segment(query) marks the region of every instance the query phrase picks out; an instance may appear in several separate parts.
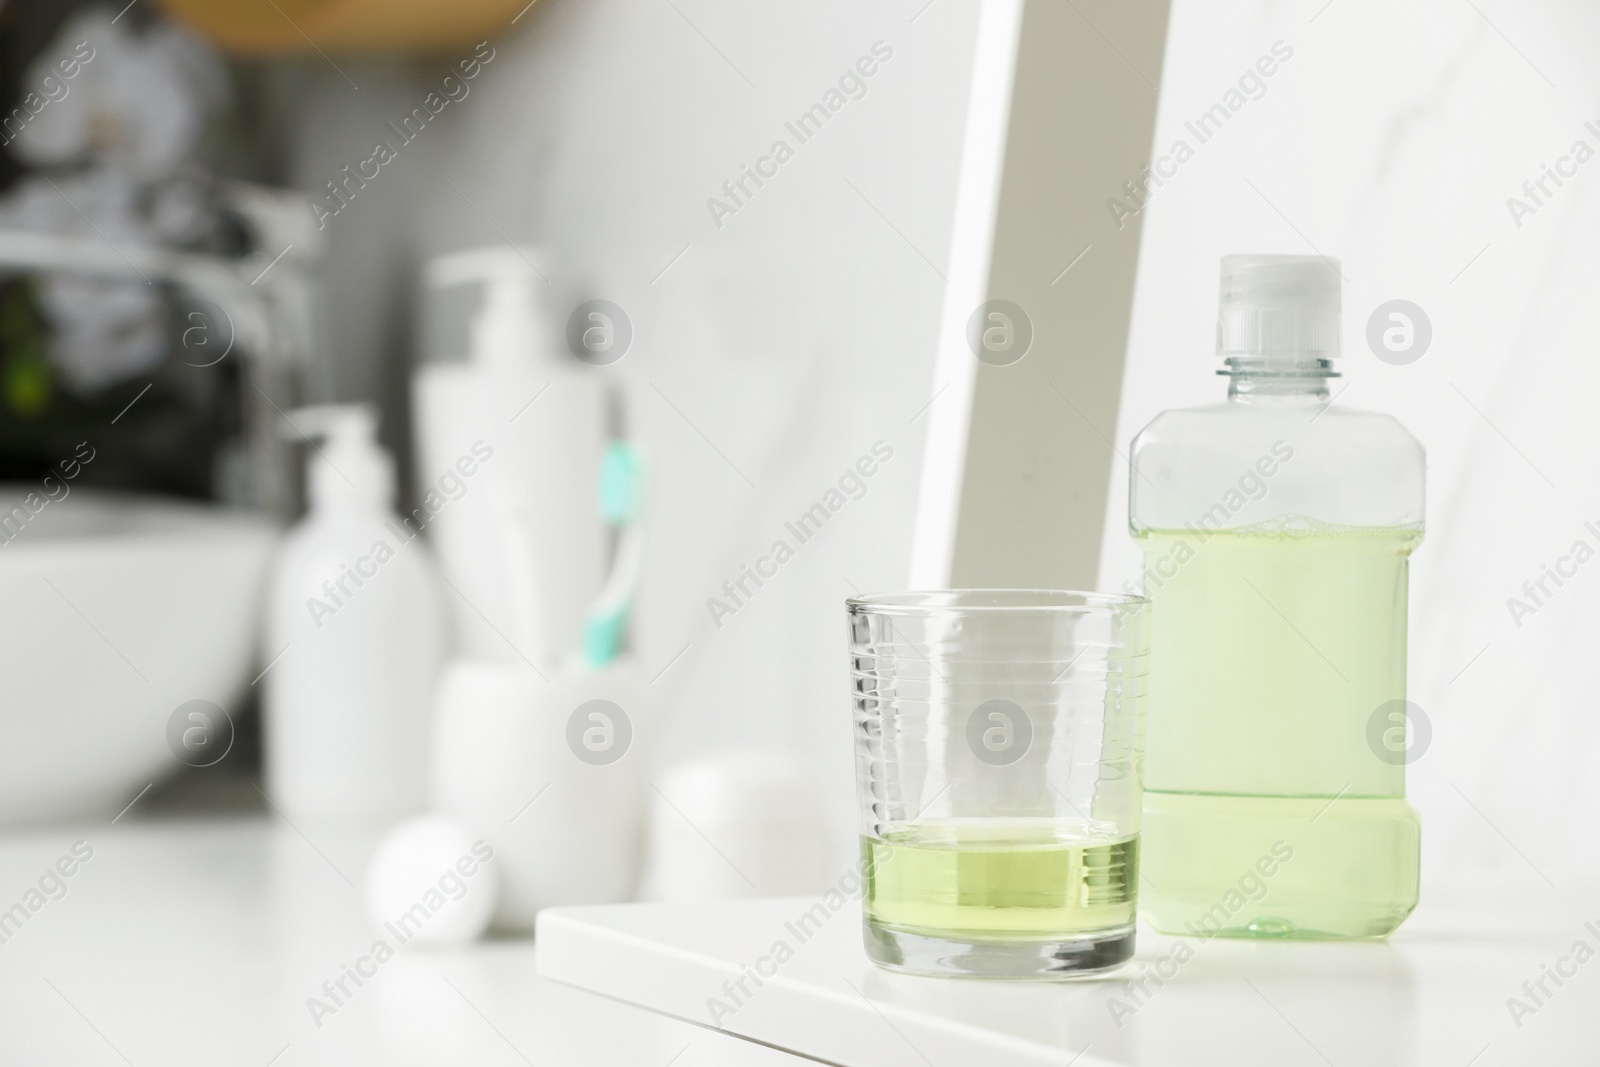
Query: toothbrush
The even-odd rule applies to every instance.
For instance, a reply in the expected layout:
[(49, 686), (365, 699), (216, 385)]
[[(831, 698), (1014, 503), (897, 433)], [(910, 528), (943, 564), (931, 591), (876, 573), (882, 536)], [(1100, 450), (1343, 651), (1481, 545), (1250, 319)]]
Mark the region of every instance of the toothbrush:
[(642, 519), (645, 475), (643, 459), (637, 450), (624, 441), (612, 441), (603, 457), (598, 488), (599, 508), (603, 522), (617, 530), (619, 535), (612, 568), (585, 621), (583, 639), (583, 659), (589, 669), (597, 669), (614, 660), (620, 651), (642, 573), (644, 538)]

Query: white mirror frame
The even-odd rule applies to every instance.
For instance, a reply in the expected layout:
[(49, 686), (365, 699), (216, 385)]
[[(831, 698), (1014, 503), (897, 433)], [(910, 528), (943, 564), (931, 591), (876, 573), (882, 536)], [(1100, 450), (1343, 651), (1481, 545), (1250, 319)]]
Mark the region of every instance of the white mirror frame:
[[(909, 579), (910, 588), (981, 587), (1092, 588), (1096, 580), (1109, 480), (1126, 474), (1125, 450), (1114, 439), (1139, 247), (1140, 215), (1113, 209), (1112, 200), (1137, 205), (1147, 179), (1170, 0), (982, 0), (957, 200)], [(983, 319), (998, 347), (981, 362), (967, 336), (975, 312), (992, 300), (1010, 301), (1024, 313)], [(1033, 342), (1021, 359), (1006, 366), (1014, 346), (1030, 322)]]

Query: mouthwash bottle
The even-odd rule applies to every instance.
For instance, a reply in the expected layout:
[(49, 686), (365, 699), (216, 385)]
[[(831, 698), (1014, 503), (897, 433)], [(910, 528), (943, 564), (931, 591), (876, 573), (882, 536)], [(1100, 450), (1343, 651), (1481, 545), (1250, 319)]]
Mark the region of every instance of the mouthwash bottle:
[(1218, 349), (1230, 387), (1223, 404), (1162, 413), (1133, 441), (1129, 527), (1143, 549), (1145, 594), (1153, 599), (1140, 903), (1145, 919), (1162, 932), (1198, 936), (1370, 938), (1387, 936), (1413, 911), (1418, 899), (1420, 826), (1404, 792), (1408, 561), (1423, 533), (1425, 458), (1420, 444), (1392, 417), (1330, 406), (1328, 383), (1339, 347), (1340, 275), (1337, 263), (1321, 257), (1228, 256), (1222, 262)]

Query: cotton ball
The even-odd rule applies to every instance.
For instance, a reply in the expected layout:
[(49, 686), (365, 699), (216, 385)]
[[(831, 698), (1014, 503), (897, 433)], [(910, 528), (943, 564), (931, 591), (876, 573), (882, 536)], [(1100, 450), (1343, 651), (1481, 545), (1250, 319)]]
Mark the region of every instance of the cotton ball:
[(455, 819), (430, 815), (407, 820), (391, 830), (379, 846), (368, 870), (366, 902), (373, 921), (406, 942), (422, 945), (461, 945), (477, 939), (487, 927), (495, 907), (499, 888), (492, 847)]

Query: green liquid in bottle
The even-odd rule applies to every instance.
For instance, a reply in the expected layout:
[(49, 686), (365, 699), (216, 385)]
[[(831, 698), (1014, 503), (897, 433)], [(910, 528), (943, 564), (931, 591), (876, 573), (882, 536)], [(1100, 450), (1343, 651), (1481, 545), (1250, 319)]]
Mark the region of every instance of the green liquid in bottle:
[(1407, 558), (1421, 538), (1421, 527), (1337, 528), (1308, 524), (1304, 527), (1222, 531), (1149, 531), (1142, 536), (1152, 620), (1143, 832), (1147, 858), (1140, 912), (1163, 932), (1317, 938), (1382, 937), (1413, 911), (1418, 897), (1419, 820), (1404, 798), (1404, 764), (1373, 750), (1368, 725), (1382, 704), (1405, 699)]
[(904, 932), (973, 940), (1043, 941), (1130, 928), (1134, 920), (1134, 883), (1137, 876), (1138, 838), (1105, 834), (1082, 824), (1047, 818), (932, 820), (894, 830), (883, 839), (862, 838), (863, 863), (867, 874), (866, 915), (879, 924)]

